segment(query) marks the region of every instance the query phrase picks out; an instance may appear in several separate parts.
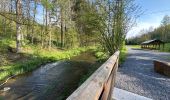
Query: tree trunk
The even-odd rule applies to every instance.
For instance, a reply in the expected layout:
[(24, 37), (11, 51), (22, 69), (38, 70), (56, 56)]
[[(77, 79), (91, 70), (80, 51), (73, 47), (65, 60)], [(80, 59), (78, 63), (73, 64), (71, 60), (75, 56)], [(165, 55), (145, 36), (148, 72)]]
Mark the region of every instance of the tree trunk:
[[(46, 16), (45, 14), (46, 23), (45, 28), (46, 26), (45, 30), (45, 35), (46, 33), (45, 37), (48, 33), (48, 14), (47, 3), (46, 6)], [(47, 44), (48, 40), (47, 42), (46, 37), (45, 38), (45, 47), (47, 47), (48, 43)]]
[[(10, 37), (12, 40), (13, 37), (13, 33), (12, 35), (13, 31), (12, 28), (13, 30), (12, 25), (12, 21), (10, 20), (9, 28), (10, 26), (11, 28), (10, 33)], [(13, 13), (13, 0), (11, 0), (10, 3), (10, 11), (9, 12)]]
[(52, 30), (51, 25), (51, 14), (49, 12), (49, 29), (50, 27), (49, 32), (49, 42), (48, 47), (50, 51), (51, 49), (51, 43), (52, 45), (51, 40), (52, 40), (51, 33), (51, 28)]
[(27, 15), (28, 21), (27, 25), (28, 23), (27, 28), (27, 37), (29, 37), (30, 32), (29, 34), (30, 28), (30, 0), (27, 0), (26, 4), (27, 2)]
[(18, 24), (16, 26), (16, 33), (17, 31), (16, 38), (16, 51), (17, 53), (21, 52), (21, 26), (22, 25)]
[(64, 22), (63, 13), (63, 9), (61, 7), (61, 13), (60, 11), (61, 17), (61, 47), (64, 47)]
[(20, 24), (22, 16), (22, 0), (17, 0), (16, 5), (16, 16), (17, 14), (16, 18), (17, 16), (16, 30), (16, 51), (17, 53), (21, 52), (21, 24)]
[(44, 37), (43, 39), (44, 33), (44, 28), (43, 27), (45, 23), (45, 19), (44, 15), (45, 11), (43, 7), (43, 26), (41, 26), (41, 48), (45, 47), (44, 46)]
[(37, 6), (37, 1), (35, 0), (34, 3), (34, 8), (33, 13), (34, 11), (33, 20), (32, 31), (31, 42), (33, 45), (34, 41), (34, 30), (35, 26), (34, 28), (35, 24), (35, 19)]

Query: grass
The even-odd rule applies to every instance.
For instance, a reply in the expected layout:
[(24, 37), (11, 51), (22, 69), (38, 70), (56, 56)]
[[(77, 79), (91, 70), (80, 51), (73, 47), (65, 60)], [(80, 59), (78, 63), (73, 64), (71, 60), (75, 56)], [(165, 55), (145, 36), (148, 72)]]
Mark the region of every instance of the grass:
[[(95, 50), (95, 55), (97, 58), (99, 62), (104, 62), (105, 61), (110, 57), (109, 54), (108, 54), (104, 52), (99, 48), (96, 48), (92, 50)], [(120, 54), (119, 63), (121, 64), (125, 61), (127, 54), (127, 50), (125, 45), (122, 49), (121, 51), (120, 49)], [(137, 46), (136, 45), (136, 47), (137, 47)]]
[[(162, 45), (161, 44), (161, 49), (158, 51), (165, 52), (170, 52), (170, 43), (165, 43), (164, 49)], [(139, 45), (127, 45), (130, 47), (134, 49), (141, 49), (141, 46)]]
[(93, 49), (93, 52), (95, 52), (95, 57), (97, 58), (98, 62), (102, 62), (106, 61), (109, 57), (109, 54), (105, 52), (100, 48), (102, 47), (97, 47)]
[(27, 72), (32, 71), (37, 68), (41, 66), (39, 65), (45, 64), (49, 62), (52, 62), (60, 60), (69, 59), (74, 56), (76, 56), (83, 52), (84, 52), (89, 49), (91, 49), (91, 47), (81, 48), (76, 48), (68, 50), (61, 51), (54, 49), (50, 50), (40, 49), (40, 47), (30, 46), (25, 47), (23, 48), (23, 52), (19, 54), (14, 53), (10, 53), (7, 49), (7, 48), (9, 45), (13, 47), (14, 47), (14, 41), (8, 40), (1, 40), (0, 45), (0, 52), (2, 52), (2, 54), (0, 54), (1, 58), (0, 59), (0, 80), (2, 80), (10, 76), (22, 74)]
[(127, 45), (133, 49), (141, 49), (141, 46), (139, 45)]
[(125, 45), (121, 51), (120, 49), (120, 54), (119, 63), (121, 64), (125, 62), (127, 55), (127, 49)]
[(170, 43), (166, 43), (164, 47), (164, 49), (162, 45), (160, 51), (165, 52), (170, 52)]

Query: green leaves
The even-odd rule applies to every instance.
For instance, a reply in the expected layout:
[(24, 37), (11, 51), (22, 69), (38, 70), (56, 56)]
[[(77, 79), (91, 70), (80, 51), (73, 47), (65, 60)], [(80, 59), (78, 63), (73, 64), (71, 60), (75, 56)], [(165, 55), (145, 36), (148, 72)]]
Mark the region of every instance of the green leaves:
[(41, 0), (42, 5), (47, 9), (49, 10), (53, 10), (54, 6), (54, 3), (53, 3), (48, 0)]

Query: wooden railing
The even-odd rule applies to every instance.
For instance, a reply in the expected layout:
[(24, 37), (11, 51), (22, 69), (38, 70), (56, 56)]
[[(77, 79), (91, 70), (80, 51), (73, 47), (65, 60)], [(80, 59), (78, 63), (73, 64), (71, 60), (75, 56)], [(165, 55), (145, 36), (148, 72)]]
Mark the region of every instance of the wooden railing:
[(111, 100), (111, 98), (113, 93), (112, 92), (114, 87), (117, 69), (118, 69), (119, 55), (120, 52), (118, 51), (113, 55), (99, 68), (85, 81), (82, 85), (67, 98), (67, 100)]

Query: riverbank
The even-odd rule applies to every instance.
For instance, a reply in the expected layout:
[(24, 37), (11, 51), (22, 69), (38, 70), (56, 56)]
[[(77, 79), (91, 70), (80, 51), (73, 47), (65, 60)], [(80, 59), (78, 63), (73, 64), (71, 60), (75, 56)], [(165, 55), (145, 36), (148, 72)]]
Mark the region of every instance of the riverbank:
[(68, 60), (58, 61), (53, 63), (49, 63), (45, 65), (43, 65), (39, 68), (33, 71), (18, 76), (11, 79), (4, 85), (0, 89), (2, 89), (5, 87), (10, 87), (10, 90), (5, 92), (0, 91), (0, 97), (4, 100), (8, 99), (6, 100), (25, 99), (30, 99), (30, 96), (32, 99), (39, 100), (46, 100), (48, 99), (53, 100), (55, 97), (55, 100), (64, 100), (82, 84), (102, 63), (97, 61), (99, 60), (95, 57), (95, 53), (91, 50), (84, 52), (77, 56), (72, 57)]
[[(80, 55), (81, 53), (86, 51), (88, 50), (92, 51), (98, 62), (103, 62), (109, 58), (109, 56), (106, 52), (105, 54), (100, 47), (93, 46), (89, 47), (73, 48), (74, 49), (65, 50), (56, 48), (52, 48), (50, 51), (47, 49), (41, 49), (40, 47), (32, 45), (26, 46), (22, 48), (22, 52), (20, 53), (14, 53), (9, 50), (9, 47), (15, 48), (15, 42), (11, 40), (7, 40), (3, 39), (5, 40), (1, 40), (0, 45), (0, 81), (1, 81), (8, 78), (8, 77), (12, 76), (26, 73), (34, 70), (42, 65), (60, 60), (64, 60), (72, 58), (72, 57)], [(120, 62), (122, 63), (126, 57), (126, 49), (122, 49), (121, 52), (120, 58)]]
[[(7, 64), (0, 67), (1, 71), (0, 76), (0, 80), (1, 80), (9, 76), (21, 74), (23, 74), (23, 73), (31, 71), (35, 69), (43, 64), (47, 64), (46, 63), (58, 61), (58, 60), (69, 59), (74, 56), (78, 55), (82, 52), (86, 51), (88, 49), (86, 48), (80, 48), (76, 49), (75, 51), (75, 49), (62, 52), (55, 51), (51, 52), (50, 50), (50, 52), (46, 51), (42, 53), (39, 53), (35, 55), (34, 53), (34, 55), (22, 53), (18, 54), (12, 54), (10, 55), (15, 55), (19, 58), (16, 59), (22, 59), (15, 62), (17, 63), (13, 62), (10, 62), (10, 64)], [(41, 51), (42, 50), (38, 51), (41, 52)]]
[[(3, 51), (2, 49), (3, 54), (0, 55), (4, 57), (5, 57), (3, 63), (1, 63), (0, 70), (1, 68), (0, 79), (2, 80), (14, 75), (18, 75), (17, 76), (11, 79), (5, 84), (1, 88), (5, 87), (9, 87), (12, 89), (4, 96), (3, 97), (3, 93), (4, 92), (0, 93), (2, 98), (6, 98), (10, 99), (10, 97), (14, 97), (16, 98), (20, 97), (22, 98), (26, 98), (28, 97), (24, 95), (28, 95), (32, 97), (36, 97), (37, 94), (40, 98), (42, 98), (42, 94), (36, 93), (40, 91), (41, 90), (38, 89), (42, 89), (41, 91), (44, 91), (43, 95), (48, 95), (43, 98), (50, 98), (48, 97), (55, 98), (55, 97), (60, 98), (57, 100), (62, 100), (66, 98), (86, 80), (103, 62), (109, 58), (108, 54), (102, 51), (102, 48), (96, 46), (88, 47), (76, 48), (67, 50), (63, 50), (55, 48), (53, 48), (49, 51), (48, 49), (42, 49), (38, 47), (32, 46), (28, 46), (23, 48), (23, 52), (21, 53), (13, 53), (9, 51), (8, 51), (7, 47), (9, 46), (14, 47), (10, 45), (13, 43), (10, 40), (9, 43), (6, 47), (3, 45), (4, 47), (0, 46), (5, 50)], [(125, 57), (126, 52), (126, 48), (125, 48), (121, 50), (122, 54), (120, 57), (120, 62), (122, 62)], [(59, 94), (52, 95), (54, 91)], [(40, 86), (44, 83), (46, 88), (44, 88), (44, 85)], [(29, 86), (31, 82), (33, 86)], [(20, 91), (24, 89), (23, 93)], [(54, 81), (53, 80), (55, 81), (51, 83), (50, 81)], [(50, 63), (52, 62), (57, 62), (55, 63)], [(32, 88), (36, 88), (34, 89), (32, 91)], [(35, 77), (37, 77), (36, 81)], [(30, 92), (31, 90), (31, 94), (29, 94)], [(62, 83), (64, 84), (59, 84)], [(50, 86), (53, 85), (52, 87)], [(52, 88), (55, 87), (57, 88)]]

